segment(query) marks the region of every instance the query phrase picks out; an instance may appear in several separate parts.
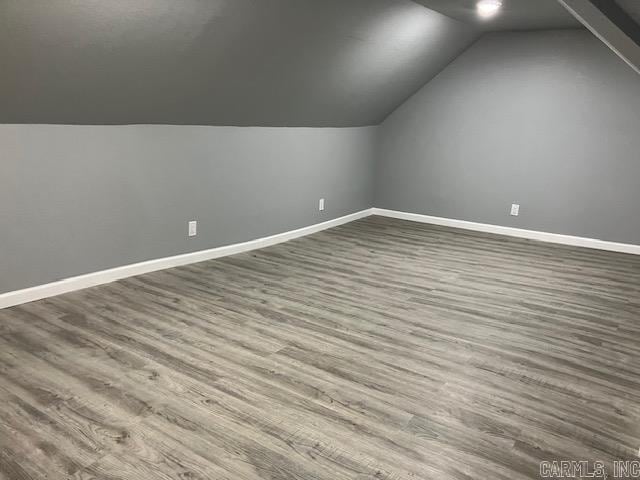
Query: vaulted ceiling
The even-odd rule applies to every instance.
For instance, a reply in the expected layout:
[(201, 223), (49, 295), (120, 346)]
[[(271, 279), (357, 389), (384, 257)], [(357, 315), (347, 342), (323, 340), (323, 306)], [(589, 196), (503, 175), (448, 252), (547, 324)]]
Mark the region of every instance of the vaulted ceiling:
[(346, 126), (376, 124), (474, 41), (477, 35), (473, 28), (407, 0), (0, 0), (0, 123), (53, 123), (88, 124), (151, 123), (221, 125)]
[(637, 24), (640, 24), (640, 0), (616, 0), (616, 3), (629, 15), (634, 19)]
[(137, 123), (285, 126), (353, 126), (377, 124), (440, 71), (487, 30), (576, 27), (580, 25), (556, 0), (505, 0), (502, 14), (490, 21), (478, 21), (473, 0), (26, 0), (0, 0), (0, 123), (126, 124)]

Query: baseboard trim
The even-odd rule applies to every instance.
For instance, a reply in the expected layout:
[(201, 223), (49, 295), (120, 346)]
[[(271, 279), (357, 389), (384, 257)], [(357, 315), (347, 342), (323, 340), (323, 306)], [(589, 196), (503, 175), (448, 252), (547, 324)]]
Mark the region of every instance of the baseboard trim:
[(588, 248), (629, 254), (640, 255), (640, 245), (626, 244), (581, 237), (514, 228), (439, 217), (425, 215), (377, 208), (373, 208), (373, 215), (389, 217), (424, 223), (503, 235), (571, 246)]
[(582, 247), (628, 254), (640, 255), (640, 245), (626, 244), (566, 235), (528, 230), (440, 217), (376, 208), (371, 208), (335, 219), (275, 235), (244, 242), (191, 253), (147, 261), (65, 279), (50, 283), (21, 290), (0, 294), (0, 309), (6, 308), (112, 282), (134, 276), (237, 254), (274, 245), (315, 233), (373, 215), (395, 218), (417, 222), (464, 229), (578, 247)]
[(367, 209), (352, 214), (317, 224), (278, 234), (241, 243), (185, 254), (142, 262), (69, 278), (50, 283), (21, 290), (0, 294), (0, 309), (6, 308), (87, 288), (109, 283), (126, 278), (152, 272), (200, 262), (232, 255), (263, 248), (312, 234), (366, 217), (371, 215), (373, 209)]

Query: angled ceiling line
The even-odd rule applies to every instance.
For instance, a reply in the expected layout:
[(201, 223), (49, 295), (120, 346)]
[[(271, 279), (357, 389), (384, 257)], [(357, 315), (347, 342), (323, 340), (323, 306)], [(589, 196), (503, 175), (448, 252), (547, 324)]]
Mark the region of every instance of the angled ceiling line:
[(627, 25), (623, 28), (616, 20), (620, 23), (620, 18), (627, 18), (631, 20), (629, 16), (620, 16), (625, 13), (620, 9), (613, 15), (610, 10), (609, 15), (598, 6), (601, 2), (590, 0), (557, 0), (587, 28), (623, 60), (633, 69), (640, 74), (640, 43), (628, 34), (635, 30)]
[(640, 45), (640, 26), (622, 7), (617, 1), (603, 0), (591, 0), (592, 3), (600, 10), (614, 23), (628, 36), (637, 44)]

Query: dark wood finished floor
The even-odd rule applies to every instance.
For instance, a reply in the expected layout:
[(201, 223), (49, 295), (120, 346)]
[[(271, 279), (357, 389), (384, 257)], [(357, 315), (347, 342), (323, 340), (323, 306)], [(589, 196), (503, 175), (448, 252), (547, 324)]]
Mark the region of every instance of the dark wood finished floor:
[(0, 311), (0, 479), (180, 479), (279, 480), (538, 479), (540, 461), (634, 459), (640, 447), (640, 257), (570, 248), (375, 217), (371, 217), (335, 229), (259, 251), (152, 274)]

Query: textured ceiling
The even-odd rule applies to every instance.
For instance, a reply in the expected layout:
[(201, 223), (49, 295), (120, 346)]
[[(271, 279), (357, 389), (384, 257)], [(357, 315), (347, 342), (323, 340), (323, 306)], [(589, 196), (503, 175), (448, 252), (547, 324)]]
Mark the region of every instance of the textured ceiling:
[(43, 123), (98, 124), (148, 123), (226, 125), (317, 126), (349, 126), (377, 124), (475, 40), (475, 29), (407, 0), (0, 0), (0, 123)]
[[(453, 18), (475, 25), (485, 31), (516, 30), (546, 29), (557, 28), (574, 28), (582, 26), (557, 0), (502, 0), (503, 6), (500, 12), (496, 17), (487, 20), (479, 18), (476, 12), (477, 0), (415, 0), (416, 2)], [(632, 3), (640, 0), (627, 0)]]

